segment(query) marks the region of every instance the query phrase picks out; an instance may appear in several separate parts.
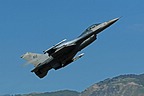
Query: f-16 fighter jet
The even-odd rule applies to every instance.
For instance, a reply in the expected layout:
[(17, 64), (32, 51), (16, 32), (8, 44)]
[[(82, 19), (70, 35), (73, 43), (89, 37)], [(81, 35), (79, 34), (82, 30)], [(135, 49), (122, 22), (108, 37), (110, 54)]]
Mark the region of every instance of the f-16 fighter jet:
[(120, 19), (118, 17), (107, 22), (96, 24), (94, 24), (86, 29), (81, 35), (74, 39), (70, 41), (66, 41), (66, 39), (63, 40), (57, 44), (48, 49), (42, 52), (45, 54), (40, 54), (28, 52), (20, 57), (28, 61), (27, 63), (33, 64), (36, 67), (30, 72), (34, 72), (39, 78), (41, 78), (45, 77), (50, 69), (54, 69), (56, 70), (64, 67), (80, 58), (85, 54), (83, 53), (75, 57), (76, 54), (90, 44), (97, 39), (97, 34), (104, 30), (105, 29), (110, 26), (118, 20)]

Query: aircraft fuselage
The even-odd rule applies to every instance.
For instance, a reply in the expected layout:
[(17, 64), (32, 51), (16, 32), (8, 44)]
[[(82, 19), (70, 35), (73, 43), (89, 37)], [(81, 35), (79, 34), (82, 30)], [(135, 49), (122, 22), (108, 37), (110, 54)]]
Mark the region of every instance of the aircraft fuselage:
[(64, 41), (66, 40), (64, 40), (60, 42), (54, 46), (44, 51), (44, 54), (47, 54), (46, 60), (45, 61), (38, 64), (31, 72), (35, 72), (37, 76), (40, 76), (38, 77), (43, 78), (47, 73), (50, 69), (54, 68), (56, 70), (61, 68), (82, 57), (84, 55), (82, 54), (81, 54), (76, 57), (75, 56), (77, 53), (86, 47), (97, 39), (97, 34), (99, 33), (117, 21), (120, 18), (116, 18), (112, 20), (110, 20), (110, 21), (98, 24), (95, 24), (89, 27), (78, 37), (77, 38), (67, 42)]

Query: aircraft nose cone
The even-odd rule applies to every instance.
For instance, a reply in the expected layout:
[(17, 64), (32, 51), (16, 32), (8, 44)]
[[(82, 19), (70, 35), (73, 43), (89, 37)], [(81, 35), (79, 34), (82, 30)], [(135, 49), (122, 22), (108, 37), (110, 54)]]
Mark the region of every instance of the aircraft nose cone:
[(117, 18), (113, 19), (107, 22), (104, 22), (104, 24), (103, 29), (104, 29), (110, 26), (120, 19), (121, 18)]
[(121, 18), (117, 18), (113, 19), (109, 21), (108, 20), (108, 25), (111, 25), (120, 19)]
[(114, 19), (113, 19), (109, 21), (102, 23), (98, 26), (100, 26), (98, 33), (97, 31), (96, 34), (100, 33), (102, 31), (113, 24), (121, 18), (116, 18)]

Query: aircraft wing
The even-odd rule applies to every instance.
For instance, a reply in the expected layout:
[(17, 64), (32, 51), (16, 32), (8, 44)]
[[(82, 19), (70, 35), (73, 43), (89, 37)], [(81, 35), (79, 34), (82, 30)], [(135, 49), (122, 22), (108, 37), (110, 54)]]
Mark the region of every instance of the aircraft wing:
[(59, 54), (65, 51), (71, 50), (75, 45), (76, 44), (73, 44), (69, 45), (65, 45), (58, 47), (53, 47), (46, 51), (47, 52), (44, 52), (49, 54), (49, 56), (54, 54), (57, 53), (58, 54), (59, 52)]
[(49, 56), (56, 51), (57, 48), (55, 48), (66, 41), (66, 39), (65, 39), (61, 41), (55, 45), (48, 49), (44, 51), (43, 50), (44, 54), (48, 53), (49, 55)]
[(73, 50), (76, 46), (76, 44), (72, 44), (68, 45), (64, 45), (56, 49), (54, 54), (51, 56), (56, 57), (57, 55), (61, 55), (69, 52)]
[[(72, 49), (75, 45), (76, 47), (76, 44), (72, 42), (69, 42), (63, 43), (67, 40), (65, 39), (61, 41), (55, 45), (44, 51), (43, 50), (44, 54), (48, 53), (49, 57), (50, 56), (56, 53), (63, 52), (64, 50), (69, 51), (67, 50), (71, 50), (71, 47)], [(62, 52), (62, 50), (63, 50), (63, 51)]]

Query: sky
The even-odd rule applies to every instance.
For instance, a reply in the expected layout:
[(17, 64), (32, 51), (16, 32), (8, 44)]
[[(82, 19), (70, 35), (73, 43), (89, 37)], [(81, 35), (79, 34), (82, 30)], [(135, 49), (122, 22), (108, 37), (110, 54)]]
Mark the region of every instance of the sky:
[[(144, 73), (144, 7), (144, 0), (90, 0), (0, 0), (0, 78), (0, 94), (19, 94), (35, 92), (49, 92), (68, 89), (69, 90), (73, 90), (81, 92), (91, 85), (105, 79), (114, 77), (123, 74), (140, 74)], [(86, 28), (93, 24), (108, 21), (117, 17), (121, 17), (121, 19), (98, 35), (97, 40), (92, 44), (80, 52), (78, 53), (86, 53), (83, 57), (75, 62), (59, 70), (51, 70), (45, 78), (39, 79), (34, 73), (30, 72), (34, 67), (31, 65), (23, 67), (22, 65), (27, 62), (19, 57), (26, 52), (31, 52), (43, 54), (43, 50), (45, 50), (64, 39), (71, 40), (75, 38), (81, 34)]]

